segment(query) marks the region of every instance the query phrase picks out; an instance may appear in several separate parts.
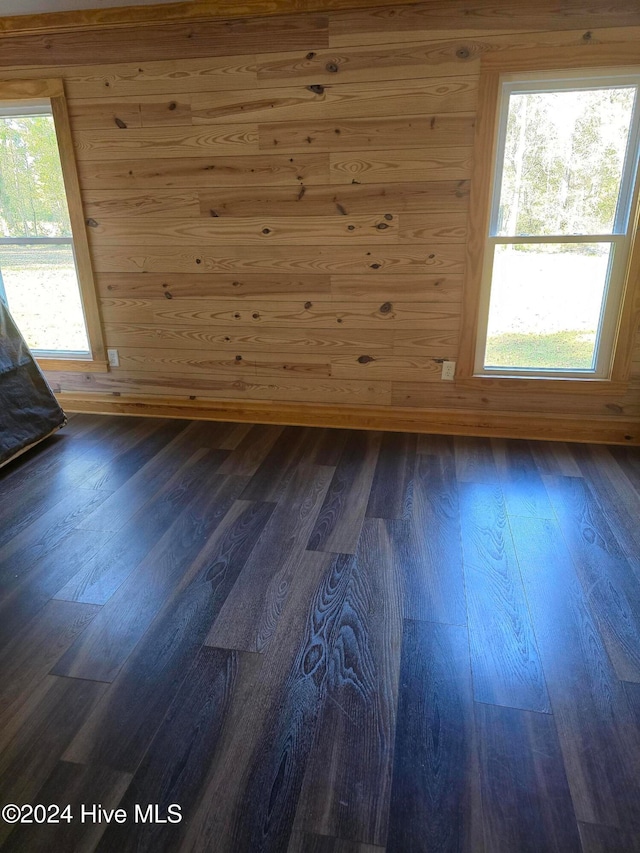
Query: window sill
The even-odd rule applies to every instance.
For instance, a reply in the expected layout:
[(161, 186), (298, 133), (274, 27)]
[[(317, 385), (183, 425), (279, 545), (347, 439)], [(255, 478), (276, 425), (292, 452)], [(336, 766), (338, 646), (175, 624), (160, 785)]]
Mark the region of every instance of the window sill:
[(628, 382), (619, 380), (569, 377), (565, 378), (548, 378), (539, 376), (497, 377), (491, 376), (478, 375), (454, 380), (457, 387), (477, 390), (484, 389), (534, 391), (533, 383), (539, 383), (539, 387), (534, 389), (548, 393), (614, 393), (626, 391), (628, 386)]
[(42, 358), (36, 357), (36, 360), (41, 370), (45, 372), (49, 371), (68, 372), (99, 373), (106, 373), (109, 369), (107, 360), (99, 360), (64, 358), (57, 359), (48, 357)]

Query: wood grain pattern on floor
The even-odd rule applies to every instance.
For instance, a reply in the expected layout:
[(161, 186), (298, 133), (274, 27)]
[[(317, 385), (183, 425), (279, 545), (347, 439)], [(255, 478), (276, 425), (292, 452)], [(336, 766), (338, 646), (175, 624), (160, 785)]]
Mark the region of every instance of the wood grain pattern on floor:
[[(0, 824), (0, 850), (135, 853), (455, 853), (639, 853), (640, 833), (640, 451), (635, 449), (340, 430), (76, 415), (62, 432), (0, 471), (0, 803), (68, 804), (98, 803), (131, 814), (126, 823)], [(180, 805), (180, 823), (134, 823), (135, 804)]]

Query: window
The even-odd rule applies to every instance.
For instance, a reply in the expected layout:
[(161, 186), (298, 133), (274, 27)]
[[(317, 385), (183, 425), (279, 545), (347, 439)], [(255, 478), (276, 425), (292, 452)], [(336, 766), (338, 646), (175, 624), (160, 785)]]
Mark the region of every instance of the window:
[(638, 94), (640, 75), (595, 72), (577, 74), (573, 72), (502, 77), (500, 88), (497, 151), (488, 238), (485, 253), (475, 372), (491, 375), (519, 374), (605, 378), (610, 374), (613, 349), (631, 241), (631, 208), (638, 163), (639, 123)]
[[(8, 305), (27, 342), (43, 367), (60, 367), (64, 369), (106, 369), (92, 275), (66, 112), (61, 81), (12, 81), (0, 84), (0, 296)], [(44, 96), (33, 96), (40, 89)]]
[(630, 377), (637, 320), (636, 303), (640, 286), (640, 242), (638, 234), (640, 187), (638, 168), (640, 141), (640, 43), (630, 41), (492, 51), (482, 55), (468, 227), (467, 256), (457, 380), (476, 388), (517, 389), (540, 380), (549, 391), (562, 391), (588, 383), (593, 391), (625, 390)]

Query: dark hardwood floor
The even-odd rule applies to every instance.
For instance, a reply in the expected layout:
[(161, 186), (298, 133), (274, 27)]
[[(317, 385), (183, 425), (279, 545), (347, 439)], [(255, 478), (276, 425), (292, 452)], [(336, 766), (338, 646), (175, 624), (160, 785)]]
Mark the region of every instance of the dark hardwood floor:
[[(640, 851), (640, 449), (287, 427), (75, 415), (65, 430), (0, 471), (0, 804), (68, 805), (72, 819), (50, 824), (0, 822), (1, 851), (284, 853), (480, 853)], [(181, 806), (181, 822), (142, 822), (148, 804), (164, 819), (171, 804)], [(100, 805), (102, 821), (82, 820), (82, 806)]]

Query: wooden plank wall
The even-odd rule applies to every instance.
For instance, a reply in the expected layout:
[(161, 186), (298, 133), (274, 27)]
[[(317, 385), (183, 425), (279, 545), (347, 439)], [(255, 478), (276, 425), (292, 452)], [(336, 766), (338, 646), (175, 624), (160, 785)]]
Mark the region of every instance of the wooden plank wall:
[(470, 170), (480, 56), (487, 51), (546, 45), (584, 45), (640, 38), (640, 12), (636, 0), (619, 0), (605, 5), (573, 0), (527, 4), (494, 0), (454, 0), (399, 7), (319, 14), (6, 36), (0, 38), (0, 78), (64, 77), (107, 345), (119, 349), (121, 366), (106, 374), (52, 373), (48, 376), (57, 390), (215, 400), (268, 401), (594, 415), (619, 419), (640, 418), (640, 339), (635, 349), (634, 377), (628, 390), (572, 395), (502, 389), (498, 380), (481, 392), (440, 380), (440, 360), (457, 358)]

